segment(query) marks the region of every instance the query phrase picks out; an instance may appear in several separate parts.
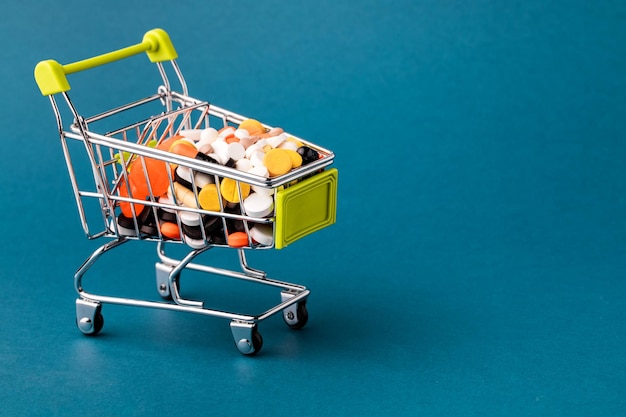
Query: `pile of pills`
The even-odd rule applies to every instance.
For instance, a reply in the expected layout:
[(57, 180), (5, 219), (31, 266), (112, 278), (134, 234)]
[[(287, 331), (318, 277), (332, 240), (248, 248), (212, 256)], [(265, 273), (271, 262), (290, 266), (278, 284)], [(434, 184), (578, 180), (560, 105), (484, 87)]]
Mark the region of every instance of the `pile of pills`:
[[(206, 240), (212, 244), (243, 247), (251, 245), (273, 245), (273, 224), (246, 222), (218, 214), (225, 213), (261, 218), (270, 217), (274, 210), (274, 189), (254, 186), (225, 177), (218, 177), (150, 158), (144, 157), (136, 159), (129, 165), (128, 176), (129, 186), (120, 183), (120, 195), (128, 196), (128, 187), (133, 198), (146, 199), (152, 194), (162, 203), (216, 212), (216, 215), (203, 215), (188, 211), (159, 208), (156, 220), (151, 207), (138, 204), (120, 203), (121, 212), (118, 218), (118, 226), (121, 234), (136, 235), (135, 218), (141, 233), (150, 236), (158, 236), (159, 232), (165, 238), (184, 241), (193, 248), (204, 247)], [(317, 160), (321, 157), (317, 151), (288, 135), (280, 128), (266, 129), (258, 120), (246, 119), (238, 127), (227, 126), (219, 130), (212, 128), (183, 130), (158, 144), (157, 148), (177, 154), (230, 167), (265, 178), (279, 177), (292, 170)], [(170, 188), (170, 175), (175, 180)], [(182, 227), (178, 228), (178, 219)]]

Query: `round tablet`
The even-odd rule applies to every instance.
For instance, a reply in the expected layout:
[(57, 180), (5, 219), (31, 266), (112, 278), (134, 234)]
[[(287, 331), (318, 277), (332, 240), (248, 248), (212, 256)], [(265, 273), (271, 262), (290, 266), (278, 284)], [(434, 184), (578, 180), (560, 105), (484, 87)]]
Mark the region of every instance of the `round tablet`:
[(193, 238), (186, 235), (185, 234), (183, 238), (185, 243), (189, 246), (194, 249), (199, 249), (204, 247), (205, 246), (205, 242), (202, 238), (198, 239)]
[(192, 172), (190, 168), (182, 166), (178, 166), (175, 171), (175, 175), (174, 179), (182, 185), (189, 189), (193, 189), (191, 177), (192, 176)]
[(273, 199), (271, 196), (260, 193), (252, 193), (245, 199), (243, 205), (245, 210), (248, 215), (255, 217), (265, 217), (271, 214), (273, 210), (274, 206)]
[(291, 159), (292, 165), (292, 169), (297, 168), (301, 166), (303, 161), (302, 157), (299, 153), (294, 150), (290, 150), (286, 149), (284, 150), (287, 152)]
[(265, 133), (265, 127), (258, 121), (254, 119), (246, 119), (241, 122), (241, 124), (237, 127), (241, 129), (246, 129), (251, 136), (252, 136), (260, 134)]
[(217, 188), (215, 184), (208, 184), (199, 192), (198, 196), (198, 200), (202, 209), (210, 211), (220, 212), (221, 208), (219, 198), (219, 194)]
[(228, 144), (227, 154), (229, 158), (235, 161), (237, 161), (241, 159), (245, 156), (246, 150), (243, 145), (238, 142), (233, 142)]
[(283, 149), (297, 151), (298, 147), (298, 145), (292, 141), (286, 140), (278, 146), (278, 148)]
[(292, 166), (292, 159), (289, 154), (285, 149), (272, 149), (266, 153), (264, 158), (263, 163), (272, 177), (279, 176), (285, 174), (291, 170)]
[(250, 235), (253, 240), (258, 243), (265, 246), (271, 246), (273, 243), (273, 228), (271, 224), (259, 224), (254, 225), (250, 230)]
[(196, 187), (200, 189), (209, 184), (210, 184), (214, 183), (214, 179), (211, 175), (201, 172), (196, 172), (194, 176), (195, 184), (196, 182)]
[(201, 222), (201, 215), (197, 213), (193, 212), (181, 211), (179, 215), (180, 217), (181, 223), (188, 226), (199, 226)]
[(235, 166), (238, 170), (246, 172), (246, 171), (250, 170), (253, 166), (250, 160), (246, 158), (242, 158), (237, 161)]
[(258, 166), (255, 166), (247, 171), (248, 173), (259, 176), (264, 178), (268, 178), (269, 177), (269, 173), (266, 167), (262, 165)]
[[(223, 198), (227, 201), (231, 203), (240, 203), (242, 198), (243, 199), (247, 198), (250, 193), (250, 185), (246, 183), (240, 182), (238, 187), (238, 182), (230, 178), (225, 178), (221, 181), (220, 188), (221, 194)], [(241, 189), (241, 199), (239, 193), (239, 189)]]
[(203, 130), (200, 135), (200, 140), (209, 143), (211, 143), (217, 139), (218, 133), (216, 129), (210, 127)]

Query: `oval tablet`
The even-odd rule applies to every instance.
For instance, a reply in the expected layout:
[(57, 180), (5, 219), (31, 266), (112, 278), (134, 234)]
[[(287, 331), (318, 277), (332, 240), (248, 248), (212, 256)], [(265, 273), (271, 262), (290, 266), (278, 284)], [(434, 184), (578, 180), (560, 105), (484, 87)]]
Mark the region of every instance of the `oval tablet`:
[(200, 140), (201, 138), (202, 129), (182, 129), (184, 130), (180, 130), (179, 134), (196, 142)]
[(163, 222), (160, 227), (160, 231), (163, 236), (172, 239), (178, 240), (182, 237), (181, 236), (180, 230), (177, 224), (172, 222)]
[(240, 248), (243, 247), (248, 246), (249, 243), (247, 234), (244, 232), (236, 232), (229, 234), (227, 238), (227, 242), (229, 246), (234, 247)]

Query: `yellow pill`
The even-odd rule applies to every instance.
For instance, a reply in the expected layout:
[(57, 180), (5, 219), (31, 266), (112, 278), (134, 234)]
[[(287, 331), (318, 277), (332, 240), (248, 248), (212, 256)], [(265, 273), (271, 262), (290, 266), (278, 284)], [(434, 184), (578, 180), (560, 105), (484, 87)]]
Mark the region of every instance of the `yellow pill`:
[(301, 147), (305, 145), (299, 140), (292, 136), (289, 136), (286, 140), (290, 142), (296, 143), (297, 147)]
[(290, 158), (291, 156), (292, 165), (292, 169), (298, 168), (302, 165), (303, 159), (302, 161), (302, 156), (297, 152), (293, 150), (287, 149), (284, 150), (289, 154)]
[(264, 158), (263, 163), (269, 172), (270, 176), (279, 176), (284, 174), (290, 171), (292, 166), (292, 159), (287, 150), (276, 148), (266, 153)]
[(250, 136), (258, 135), (266, 132), (265, 127), (258, 121), (254, 119), (244, 119), (238, 128), (247, 130)]
[(238, 203), (247, 198), (250, 193), (251, 188), (249, 184), (240, 182), (239, 185), (242, 194), (242, 198), (239, 197), (239, 191), (238, 186), (236, 181), (230, 178), (224, 178), (221, 182), (220, 186), (220, 190), (223, 198), (227, 201), (231, 203)]
[(218, 212), (222, 210), (221, 209), (217, 187), (215, 184), (206, 184), (201, 190), (198, 195), (198, 200), (201, 208), (205, 210)]

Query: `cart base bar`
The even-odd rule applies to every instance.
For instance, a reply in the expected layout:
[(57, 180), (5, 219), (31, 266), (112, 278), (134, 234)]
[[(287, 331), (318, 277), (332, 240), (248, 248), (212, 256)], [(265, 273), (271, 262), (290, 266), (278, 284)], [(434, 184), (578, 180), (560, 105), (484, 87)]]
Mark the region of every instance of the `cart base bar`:
[[(229, 270), (191, 263), (190, 260), (207, 249), (193, 251), (181, 260), (176, 260), (165, 255), (163, 242), (158, 242), (157, 251), (161, 262), (155, 263), (157, 290), (164, 301), (154, 301), (94, 294), (83, 290), (82, 280), (87, 271), (103, 254), (128, 241), (127, 239), (121, 239), (103, 244), (91, 254), (75, 274), (75, 287), (79, 297), (76, 301), (76, 323), (79, 330), (86, 335), (94, 336), (100, 332), (104, 324), (102, 304), (114, 304), (128, 306), (168, 310), (198, 314), (230, 320), (230, 325), (235, 345), (242, 354), (253, 355), (259, 352), (264, 341), (258, 330), (258, 323), (280, 312), (286, 324), (293, 329), (301, 329), (308, 322), (308, 314), (306, 304), (310, 291), (304, 286), (267, 278), (264, 272), (249, 267), (245, 259), (244, 251), (240, 250), (240, 260), (243, 272)], [(223, 276), (274, 287), (281, 289), (281, 302), (259, 314), (253, 315), (207, 308), (202, 301), (188, 300), (181, 298), (178, 293), (178, 280), (183, 269), (194, 270), (210, 274)]]

